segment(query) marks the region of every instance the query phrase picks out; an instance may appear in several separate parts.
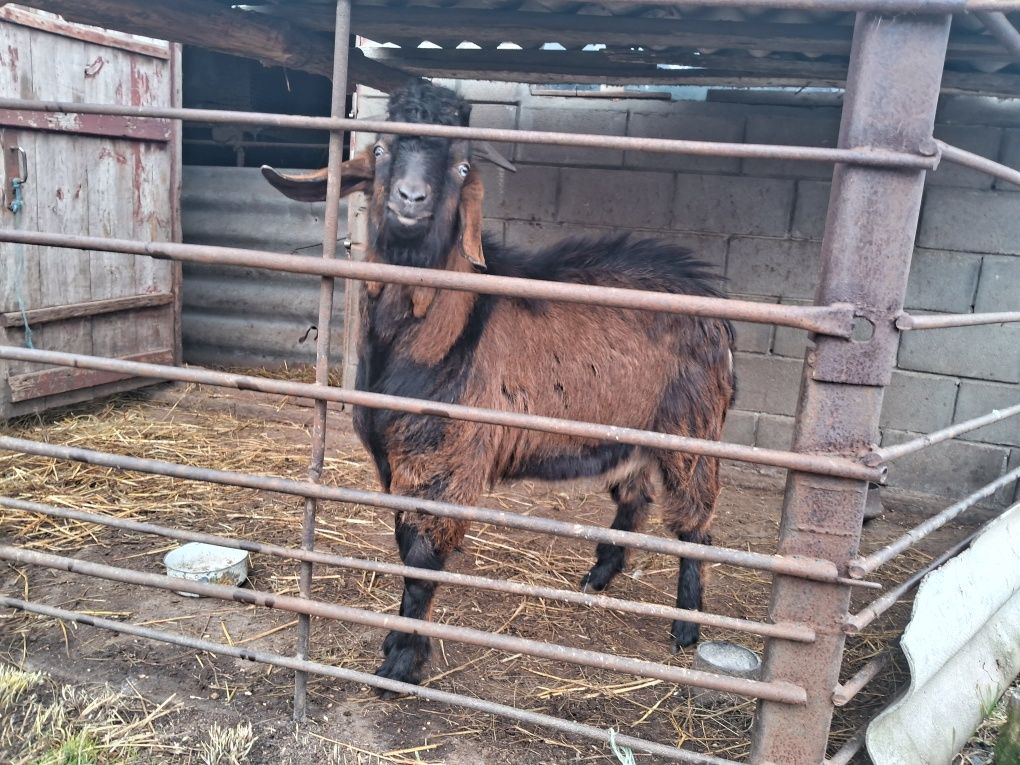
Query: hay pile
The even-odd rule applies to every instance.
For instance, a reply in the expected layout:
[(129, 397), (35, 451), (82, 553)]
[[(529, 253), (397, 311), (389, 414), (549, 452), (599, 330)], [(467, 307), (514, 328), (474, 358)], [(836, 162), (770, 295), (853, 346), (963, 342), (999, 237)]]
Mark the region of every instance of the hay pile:
[[(690, 703), (683, 688), (665, 683), (437, 641), (429, 684), (739, 760), (747, 756), (754, 702), (709, 708)], [(174, 395), (153, 402), (142, 393), (13, 423), (11, 435), (155, 459), (302, 479), (307, 469), (309, 433), (286, 417), (250, 418), (193, 406), (192, 389), (176, 386)], [(302, 499), (20, 455), (0, 454), (0, 493), (109, 515), (293, 546), (299, 545)], [(440, 621), (687, 666), (690, 654), (668, 655), (668, 622), (462, 588), (444, 587), (437, 598), (435, 616)], [(115, 594), (92, 603), (78, 581), (63, 575), (60, 592), (52, 588), (53, 572), (25, 571), (6, 576), (7, 590), (49, 603), (285, 653), (293, 652), (293, 615), (206, 601), (163, 603), (170, 593), (149, 593), (141, 600), (127, 586), (107, 585)], [(454, 556), (450, 570), (573, 589), (594, 558), (590, 544), (481, 525), (473, 527), (462, 552)], [(604, 759), (604, 753), (588, 744), (459, 709), (402, 701), (399, 706), (405, 730), (388, 732), (396, 738), (418, 729), (428, 732), (426, 755), (439, 758), (447, 743), (463, 737), (508, 752), (521, 747), (539, 753), (532, 762)], [(26, 547), (156, 572), (172, 541), (0, 508), (0, 535)], [(390, 512), (362, 506), (323, 502), (316, 532), (317, 546), (341, 554), (396, 561)], [(779, 486), (774, 480), (767, 490), (726, 483), (715, 536), (717, 543), (765, 552), (774, 550)], [(237, 668), (232, 661), (203, 658), (201, 671), (190, 661), (187, 670), (204, 676), (209, 697), (240, 703), (251, 693), (275, 706), (281, 717), (289, 715), (291, 675), (281, 670)], [(508, 510), (607, 524), (612, 510), (602, 492), (547, 490), (524, 482), (490, 496), (485, 503)], [(317, 566), (313, 597), (388, 613), (398, 611), (400, 584), (391, 577)], [(708, 611), (761, 620), (767, 613), (769, 576), (752, 570), (713, 565), (706, 595)], [(314, 620), (312, 659), (370, 672), (378, 664), (379, 631)], [(659, 555), (636, 551), (612, 588), (612, 595), (671, 605), (675, 590), (675, 562)], [(322, 479), (326, 484), (375, 488), (374, 473), (349, 432), (333, 435)], [(354, 702), (360, 714), (389, 719), (395, 706), (376, 701), (368, 689), (312, 677), (309, 686), (314, 716)], [(848, 643), (844, 679), (895, 640), (905, 612), (902, 604)], [(837, 712), (832, 740), (835, 748), (886, 699), (901, 675), (895, 667), (869, 686), (851, 705)], [(261, 590), (296, 595), (298, 569), (292, 562), (255, 555), (250, 585)], [(49, 620), (9, 615), (0, 649), (24, 656), (45, 629), (57, 634), (68, 629)], [(914, 550), (883, 569), (884, 581), (901, 581), (928, 558)], [(703, 628), (704, 639), (729, 639), (761, 652), (763, 642), (755, 636)], [(157, 647), (138, 660), (165, 668)]]

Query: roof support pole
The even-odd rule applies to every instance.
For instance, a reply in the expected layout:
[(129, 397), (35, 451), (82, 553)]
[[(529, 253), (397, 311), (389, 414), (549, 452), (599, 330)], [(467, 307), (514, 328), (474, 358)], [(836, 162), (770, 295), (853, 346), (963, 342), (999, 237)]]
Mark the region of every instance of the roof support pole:
[[(876, 442), (884, 388), (889, 382), (899, 339), (894, 319), (902, 307), (920, 208), (925, 172), (921, 170), (881, 170), (837, 164), (835, 168), (822, 249), (822, 270), (817, 296), (824, 304), (838, 299), (855, 305), (862, 331), (852, 340), (815, 336), (816, 347), (806, 353), (794, 438), (794, 451), (852, 453)], [(949, 16), (857, 14), (839, 145), (915, 149), (931, 137), (950, 24)], [(833, 707), (831, 690), (837, 685), (844, 645), (843, 625), (849, 604), (850, 589), (840, 584), (818, 584), (776, 575), (769, 610), (770, 621), (803, 621), (817, 631), (815, 643), (807, 645), (771, 639), (766, 649), (762, 679), (786, 681), (807, 689), (808, 703), (795, 708), (761, 701), (752, 740), (752, 764), (815, 765), (824, 760)], [(859, 545), (867, 483), (859, 480), (816, 476), (790, 471), (780, 527), (779, 554), (826, 558), (843, 574)]]

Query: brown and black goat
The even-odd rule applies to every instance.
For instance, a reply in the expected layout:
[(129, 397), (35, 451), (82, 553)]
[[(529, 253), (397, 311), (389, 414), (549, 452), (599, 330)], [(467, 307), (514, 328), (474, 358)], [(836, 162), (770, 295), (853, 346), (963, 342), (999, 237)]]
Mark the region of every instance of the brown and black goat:
[[(718, 439), (733, 392), (732, 326), (719, 320), (368, 282), (364, 288), (357, 384), (359, 390)], [(371, 194), (368, 246), (371, 259), (399, 265), (467, 271), (479, 268), (498, 275), (719, 297), (710, 268), (670, 243), (619, 236), (567, 240), (546, 248), (523, 252), (481, 237), (482, 185), (471, 166), (469, 142), (437, 138), (384, 136), (369, 150), (343, 164), (342, 192), (364, 190)], [(555, 480), (602, 477), (617, 507), (613, 529), (636, 530), (653, 502), (655, 477), (661, 477), (660, 503), (666, 527), (682, 540), (707, 544), (719, 482), (716, 458), (384, 410), (357, 408), (354, 413), (356, 431), (375, 462), (382, 488), (388, 492), (470, 505), (498, 481), (520, 478)], [(402, 511), (396, 516), (395, 533), (402, 561), (411, 566), (440, 570), (466, 533), (467, 521)], [(466, 126), (471, 107), (451, 91), (417, 80), (390, 95), (389, 120)], [(428, 637), (392, 631), (386, 638), (379, 676), (419, 683), (431, 651)], [(325, 173), (286, 177), (266, 167), (265, 176), (286, 195), (305, 200), (325, 198)], [(581, 582), (584, 587), (602, 591), (624, 564), (624, 548), (600, 543), (595, 564)], [(680, 561), (676, 603), (679, 608), (698, 609), (702, 606), (702, 564), (686, 559)], [(399, 614), (429, 619), (435, 583), (407, 578)], [(698, 625), (676, 620), (671, 636), (678, 647), (698, 641)]]

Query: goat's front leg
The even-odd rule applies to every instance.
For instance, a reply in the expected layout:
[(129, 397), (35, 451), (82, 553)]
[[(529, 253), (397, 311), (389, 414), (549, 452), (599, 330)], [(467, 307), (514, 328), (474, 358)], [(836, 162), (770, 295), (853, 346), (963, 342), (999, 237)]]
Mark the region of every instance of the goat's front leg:
[[(468, 528), (468, 522), (456, 519), (436, 517), (416, 512), (398, 512), (396, 516), (395, 534), (401, 557), (405, 565), (432, 570), (441, 570), (450, 554), (461, 542)], [(420, 683), (431, 652), (430, 639), (426, 636), (392, 630), (383, 643), (384, 661), (375, 673), (379, 676), (414, 684)], [(432, 602), (436, 587), (434, 582), (406, 576), (399, 614), (404, 617), (426, 620), (430, 619)], [(382, 692), (383, 698), (391, 698), (397, 694)]]

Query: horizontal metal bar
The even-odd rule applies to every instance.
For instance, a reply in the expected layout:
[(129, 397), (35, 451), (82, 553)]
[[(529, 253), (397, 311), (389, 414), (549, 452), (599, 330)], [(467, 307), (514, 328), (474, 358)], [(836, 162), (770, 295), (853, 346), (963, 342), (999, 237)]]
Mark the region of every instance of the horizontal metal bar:
[(530, 531), (617, 545), (693, 559), (770, 571), (821, 582), (870, 586), (874, 585), (839, 576), (835, 565), (827, 560), (764, 554), (685, 542), (645, 534), (529, 516), (503, 511), (363, 490), (329, 486), (275, 477), (197, 467), (9, 437), (0, 435), (0, 449), (114, 468), (321, 499), (457, 518)]
[(1004, 13), (1000, 11), (977, 11), (973, 14), (982, 24), (1004, 47), (1014, 58), (1020, 59), (1020, 33)]
[(878, 674), (890, 661), (892, 656), (891, 651), (886, 650), (871, 659), (856, 673), (844, 683), (837, 686), (833, 694), (832, 701), (834, 706), (839, 707), (845, 706), (851, 700), (870, 682), (875, 678)]
[(155, 107), (136, 107), (105, 104), (91, 104), (6, 98), (0, 98), (0, 109), (85, 114), (94, 114), (188, 120), (217, 124), (242, 124), (300, 129), (335, 130), (466, 139), (524, 144), (538, 144), (705, 156), (835, 162), (872, 166), (934, 170), (939, 158), (919, 154), (862, 148), (848, 149), (632, 137), (506, 129), (461, 127), (358, 119), (300, 116), (251, 112)]
[(187, 592), (207, 597), (276, 609), (384, 629), (448, 640), (515, 653), (662, 680), (669, 682), (793, 704), (806, 704), (806, 694), (802, 689), (785, 682), (767, 682), (726, 676), (514, 636), (492, 633), (482, 630), (415, 619), (308, 599), (249, 589), (198, 582), (132, 570), (0, 544), (0, 559), (23, 565), (35, 565), (102, 579), (175, 592)]
[(945, 14), (983, 10), (996, 10), (1005, 11), (1020, 10), (1020, 1), (1016, 0), (604, 0), (603, 5), (610, 8), (624, 8), (647, 5), (707, 8), (731, 8), (784, 9), (829, 12), (853, 12), (862, 11), (895, 14), (906, 13)]
[(908, 592), (919, 584), (924, 577), (967, 548), (976, 537), (981, 533), (980, 529), (948, 549), (902, 583), (873, 601), (855, 614), (848, 616), (843, 626), (843, 631), (850, 635), (858, 634), (872, 622), (893, 606)]
[(331, 260), (253, 250), (213, 246), (141, 241), (5, 229), (0, 229), (0, 241), (46, 246), (141, 255), (187, 262), (250, 267), (282, 272), (440, 288), (496, 295), (532, 298), (619, 308), (681, 314), (788, 326), (849, 339), (853, 331), (853, 307), (847, 303), (824, 306), (795, 306), (581, 284), (402, 266), (343, 259)]
[(800, 642), (814, 642), (814, 630), (799, 624), (769, 624), (720, 615), (604, 596), (445, 571), (436, 571), (377, 561), (335, 555), (317, 551), (286, 547), (249, 540), (179, 529), (7, 497), (0, 497), (0, 506), (58, 518), (102, 525), (114, 528), (192, 542), (198, 542), (263, 554), (352, 569), (438, 582), (458, 586), (464, 586), (608, 609), (626, 613), (670, 619), (679, 619), (712, 627), (727, 629)]
[[(544, 727), (606, 743), (610, 741), (610, 733), (606, 730), (545, 714), (523, 710), (486, 700), (388, 679), (371, 674), (257, 650), (249, 647), (230, 646), (184, 635), (173, 633), (9, 597), (0, 596), (0, 606), (26, 612), (103, 629), (117, 633), (177, 645), (195, 650), (321, 675), (352, 683), (373, 687), (500, 716), (526, 724)], [(675, 761), (704, 765), (740, 765), (732, 761), (684, 750), (618, 733), (614, 738), (618, 744)]]
[(832, 757), (828, 758), (824, 761), (823, 765), (848, 765), (854, 757), (862, 748), (866, 740), (867, 724), (858, 729), (854, 733)]
[(863, 466), (860, 462), (842, 457), (774, 450), (643, 430), (453, 404), (353, 390), (344, 388), (242, 375), (198, 368), (177, 367), (11, 346), (0, 346), (0, 359), (15, 360), (100, 370), (141, 377), (211, 385), (391, 410), (595, 439), (665, 450), (673, 450), (775, 466), (804, 472), (880, 481), (883, 468)]
[(854, 559), (848, 564), (848, 571), (851, 577), (860, 578), (866, 576), (931, 533), (940, 528), (983, 499), (989, 497), (1004, 486), (1020, 479), (1020, 467), (1017, 467), (956, 503), (911, 529), (892, 543), (867, 556)]
[(896, 318), (896, 327), (901, 330), (906, 331), (995, 324), (1020, 322), (1020, 311), (1013, 312), (997, 312), (966, 314), (950, 314), (914, 315), (903, 313)]
[(960, 435), (1015, 416), (1020, 415), (1020, 403), (1002, 410), (997, 409), (987, 414), (958, 423), (903, 443), (875, 449), (864, 456), (863, 460), (865, 464), (876, 466), (922, 450), (930, 446), (956, 437)]
[(1020, 186), (1020, 171), (984, 157), (948, 144), (935, 138), (935, 143), (940, 153), (941, 159), (988, 174), (1012, 184)]

